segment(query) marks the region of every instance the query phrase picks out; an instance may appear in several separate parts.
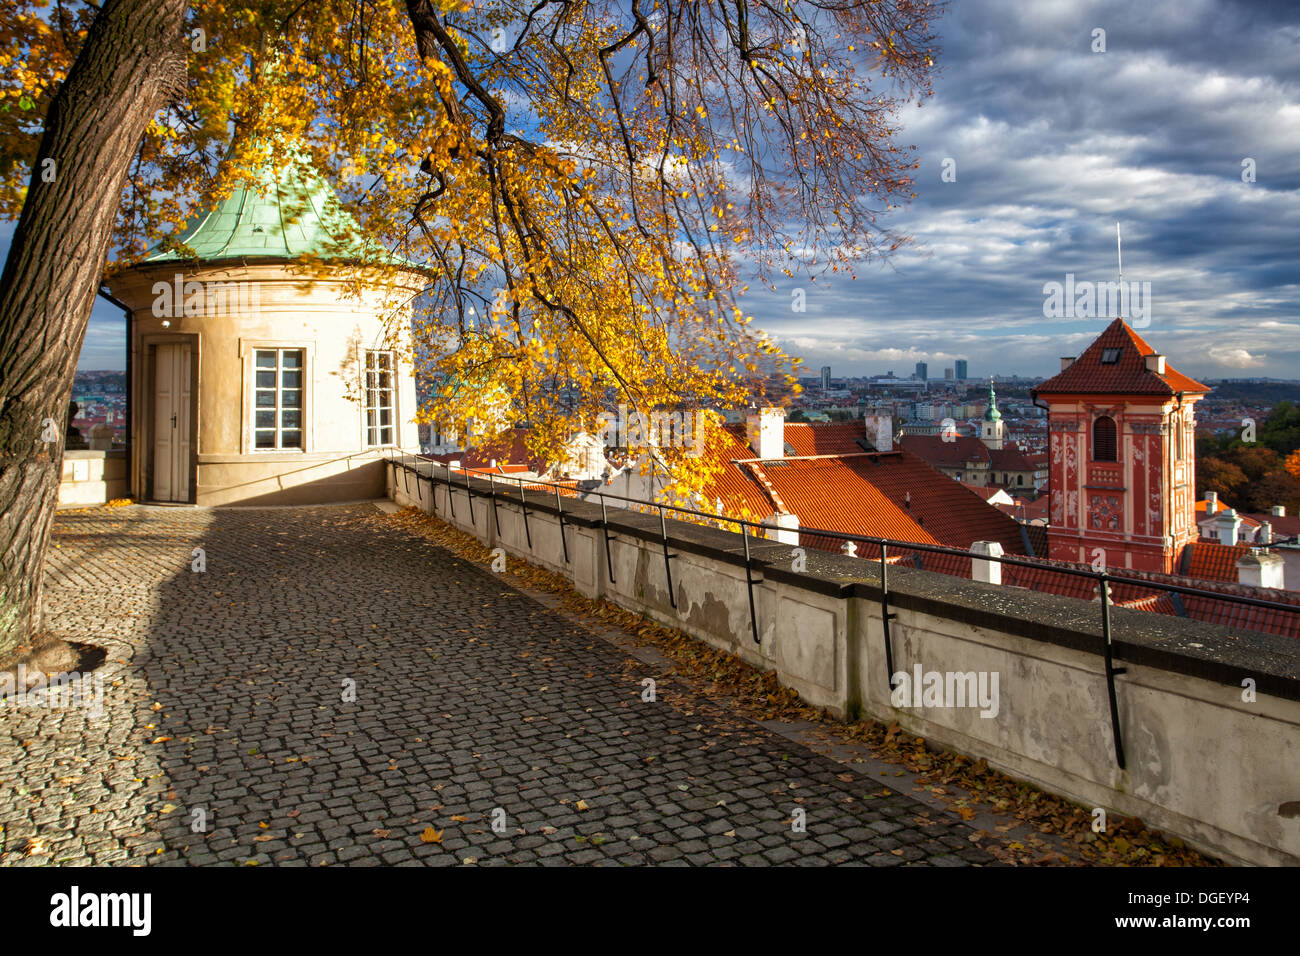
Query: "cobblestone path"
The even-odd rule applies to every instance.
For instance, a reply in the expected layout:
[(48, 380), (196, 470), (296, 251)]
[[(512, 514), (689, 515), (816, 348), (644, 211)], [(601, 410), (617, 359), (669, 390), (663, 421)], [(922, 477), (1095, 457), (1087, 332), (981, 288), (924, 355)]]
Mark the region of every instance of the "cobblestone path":
[[(0, 858), (2, 864), (573, 864), (964, 864), (991, 862), (959, 821), (931, 818), (921, 804), (693, 695), (678, 693), (643, 702), (641, 679), (661, 676), (646, 665), (424, 538), (377, 530), (369, 504), (311, 509), (214, 510), (133, 506), (59, 514), (47, 575), (47, 623), (61, 638), (106, 648), (104, 715), (78, 708), (0, 707)], [(191, 571), (195, 548), (203, 548), (206, 572)]]

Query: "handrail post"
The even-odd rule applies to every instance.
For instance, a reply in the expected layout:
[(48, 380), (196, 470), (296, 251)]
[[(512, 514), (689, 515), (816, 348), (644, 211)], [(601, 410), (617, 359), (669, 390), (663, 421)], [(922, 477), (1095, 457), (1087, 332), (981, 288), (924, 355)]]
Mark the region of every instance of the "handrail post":
[(599, 494), (601, 504), (602, 520), (602, 525), (607, 561), (607, 572), (610, 585), (615, 584), (615, 580), (613, 571), (609, 531), (605, 497), (603, 494)]
[(430, 476), (431, 504), (431, 514), (437, 515), (436, 498), (436, 482), (434, 478), (434, 463), (431, 459), (430, 464)]
[(450, 471), (450, 463), (444, 463), (448, 491), (449, 505), (451, 517), (455, 520), (456, 514), (454, 504), (454, 488)]
[(523, 518), (528, 548), (532, 550), (532, 545), (524, 483), (522, 479), (515, 479), (519, 481), (519, 488), (521, 496), (521, 502)]
[(559, 530), (562, 543), (565, 564), (571, 563), (567, 546), (567, 539), (565, 535), (565, 519), (562, 507), (562, 502), (560, 494), (560, 487), (558, 483), (554, 483), (553, 486), (555, 493)]
[(1104, 659), (1107, 682), (1108, 698), (1115, 754), (1118, 767), (1122, 770), (1126, 769), (1126, 762), (1122, 741), (1115, 683), (1114, 679), (1116, 675), (1126, 673), (1126, 668), (1114, 668), (1113, 661), (1110, 610), (1110, 590), (1107, 574), (1103, 571), (1098, 573), (1099, 593), (1102, 609), (1102, 624), (1104, 648)]
[(754, 583), (752, 575), (751, 555), (747, 523), (741, 524), (745, 555), (745, 564), (749, 604), (752, 636), (755, 644), (762, 645), (757, 625), (755, 600), (753, 590)]
[(501, 535), (497, 500), (495, 494), (495, 488), (494, 475), (489, 471), (490, 496), (497, 535), (498, 539)]
[(881, 540), (880, 545), (881, 599), (881, 609), (887, 674), (886, 689), (892, 690), (892, 679), (894, 671), (890, 622), (895, 616), (889, 609), (887, 545)]
[(468, 468), (464, 468), (465, 480), (465, 486), (467, 494), (467, 500), (471, 525), (473, 527), (475, 524), (474, 510), (472, 501), (473, 497), (472, 489), (470, 483), (470, 474)]
[(677, 605), (674, 593), (668, 545), (668, 540), (663, 505), (659, 503), (658, 507), (660, 520), (663, 552), (670, 604), (673, 609), (677, 611)]

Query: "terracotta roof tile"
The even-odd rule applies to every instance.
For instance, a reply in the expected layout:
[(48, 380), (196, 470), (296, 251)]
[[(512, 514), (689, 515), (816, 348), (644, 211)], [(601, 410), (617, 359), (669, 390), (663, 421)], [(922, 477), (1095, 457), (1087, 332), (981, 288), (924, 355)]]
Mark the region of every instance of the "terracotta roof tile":
[(989, 454), (992, 470), (1009, 472), (1014, 471), (1024, 472), (1036, 470), (1036, 466), (1026, 457), (1019, 447), (1013, 445), (998, 449), (989, 449)]
[(946, 440), (938, 435), (905, 435), (901, 437), (899, 444), (902, 448), (937, 468), (965, 468), (969, 462), (991, 463), (989, 449), (978, 437), (963, 435), (952, 436), (951, 440)]
[(945, 545), (966, 549), (979, 540), (999, 541), (1007, 553), (1023, 555), (1026, 551), (1019, 524), (990, 505), (970, 489), (938, 472), (918, 456), (905, 450), (889, 454), (881, 454), (862, 459), (871, 463), (862, 472), (868, 480)]
[(866, 449), (857, 442), (865, 439), (865, 425), (861, 419), (851, 421), (827, 423), (786, 423), (784, 431), (785, 441), (793, 448), (796, 455), (837, 455), (861, 453)]
[(496, 438), (470, 448), (460, 457), (464, 466), (468, 468), (487, 468), (493, 459), (499, 464), (524, 465), (530, 470), (540, 475), (546, 468), (545, 462), (530, 457), (526, 447), (526, 442), (530, 429), (521, 427), (512, 427)]
[(1267, 512), (1260, 512), (1246, 513), (1238, 512), (1244, 517), (1260, 523), (1268, 522), (1272, 529), (1274, 536), (1290, 537), (1300, 534), (1300, 516), (1277, 516)]
[[(1173, 369), (1166, 361), (1164, 375), (1146, 369), (1145, 356), (1156, 352), (1121, 319), (1115, 319), (1087, 349), (1068, 367), (1032, 390), (1034, 395), (1061, 394), (1142, 394), (1173, 395), (1180, 392), (1208, 393), (1210, 388)], [(1101, 359), (1106, 349), (1119, 349), (1118, 362), (1102, 364)]]
[[(853, 534), (938, 545), (938, 540), (877, 488), (869, 478), (872, 469), (867, 456), (857, 458), (829, 458), (772, 460), (763, 462), (762, 471), (788, 509), (799, 517), (800, 526)], [(840, 550), (841, 541), (801, 533), (801, 543), (824, 550)], [(875, 549), (859, 545), (859, 555), (866, 556)]]
[(713, 508), (717, 499), (722, 499), (723, 514), (740, 518), (746, 512), (760, 520), (778, 510), (777, 505), (749, 473), (732, 464), (733, 460), (751, 458), (755, 455), (744, 440), (744, 426), (735, 424), (722, 427), (704, 452), (718, 469), (715, 476), (704, 491), (709, 510)]
[(1190, 557), (1186, 564), (1186, 577), (1214, 581), (1238, 582), (1238, 574), (1236, 563), (1242, 556), (1249, 552), (1251, 546), (1247, 544), (1229, 545), (1203, 540), (1197, 540), (1187, 545)]

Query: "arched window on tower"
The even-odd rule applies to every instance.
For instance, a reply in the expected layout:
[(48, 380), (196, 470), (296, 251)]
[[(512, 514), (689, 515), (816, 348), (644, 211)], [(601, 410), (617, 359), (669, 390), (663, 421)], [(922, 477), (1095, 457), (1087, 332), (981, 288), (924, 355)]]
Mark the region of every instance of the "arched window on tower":
[(1093, 423), (1093, 451), (1092, 460), (1097, 461), (1117, 462), (1117, 432), (1115, 420), (1108, 416), (1100, 416)]

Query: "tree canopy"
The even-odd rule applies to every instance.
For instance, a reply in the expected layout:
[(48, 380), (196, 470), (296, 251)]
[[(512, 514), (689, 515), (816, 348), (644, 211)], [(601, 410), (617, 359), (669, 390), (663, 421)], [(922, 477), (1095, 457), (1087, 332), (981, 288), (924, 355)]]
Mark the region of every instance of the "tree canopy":
[[(438, 387), (420, 417), (443, 423), (506, 416), (530, 424), (535, 452), (554, 452), (569, 434), (621, 402), (639, 410), (737, 406), (762, 395), (771, 383), (791, 385), (794, 366), (756, 326), (739, 301), (749, 275), (769, 283), (801, 272), (846, 271), (903, 243), (878, 217), (911, 195), (912, 152), (897, 142), (899, 105), (928, 95), (936, 5), (922, 0), (819, 0), (815, 2), (550, 0), (519, 4), (450, 0), (196, 0), (187, 13), (188, 78), (183, 94), (153, 118), (132, 163), (114, 233), (115, 267), (180, 229), (202, 199), (255, 180), (263, 164), (284, 162), (286, 141), (307, 151), (369, 235), (437, 276), (415, 315), (415, 349)], [(0, 13), (0, 34), (7, 42), (0, 96), (0, 213), (16, 215), (31, 177), (45, 114), (97, 11), (91, 4), (17, 0)], [(680, 493), (698, 482), (680, 449), (662, 449), (663, 461), (685, 476)]]

